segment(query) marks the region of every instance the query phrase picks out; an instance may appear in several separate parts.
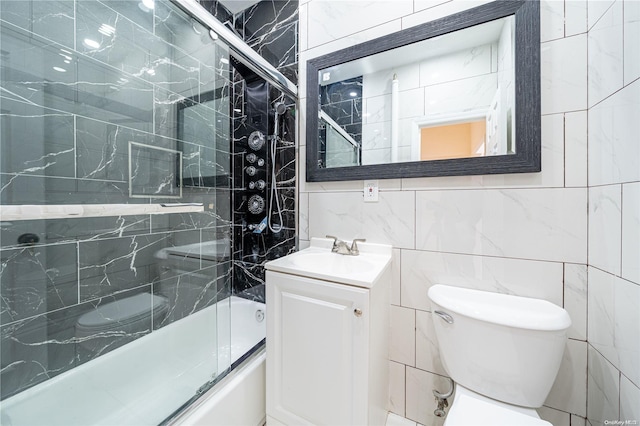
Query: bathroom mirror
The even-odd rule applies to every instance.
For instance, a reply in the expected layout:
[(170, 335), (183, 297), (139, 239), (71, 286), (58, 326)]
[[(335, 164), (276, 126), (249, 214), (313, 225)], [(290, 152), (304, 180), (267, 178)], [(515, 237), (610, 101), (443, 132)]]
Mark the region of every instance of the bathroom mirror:
[(534, 0), (496, 1), (323, 56), (309, 60), (307, 64), (307, 181), (322, 181), (535, 172), (540, 171), (540, 54), (539, 3)]

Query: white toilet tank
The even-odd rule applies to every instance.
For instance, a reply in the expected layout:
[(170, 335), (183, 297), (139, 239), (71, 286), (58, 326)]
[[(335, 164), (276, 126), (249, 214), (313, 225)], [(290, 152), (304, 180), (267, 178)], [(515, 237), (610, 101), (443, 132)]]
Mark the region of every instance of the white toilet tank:
[(534, 408), (542, 406), (557, 375), (566, 343), (566, 331), (571, 324), (570, 317), (564, 309), (547, 301), (435, 284), (429, 290), (428, 294), (432, 304), (432, 314), (443, 366), (454, 381), (469, 389), (494, 399), (511, 404)]

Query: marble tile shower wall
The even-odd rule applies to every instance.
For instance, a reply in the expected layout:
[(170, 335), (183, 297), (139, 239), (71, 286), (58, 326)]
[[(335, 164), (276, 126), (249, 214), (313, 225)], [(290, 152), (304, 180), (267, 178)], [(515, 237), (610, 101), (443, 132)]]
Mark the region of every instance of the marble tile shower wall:
[[(1, 126), (0, 195), (2, 205), (197, 202), (205, 204), (204, 213), (183, 213), (105, 217), (1, 222), (0, 316), (1, 348), (1, 392), (3, 398), (42, 382), (210, 304), (230, 291), (230, 253), (223, 242), (215, 252), (210, 242), (230, 237), (229, 69), (220, 59), (229, 55), (225, 46), (211, 42), (206, 30), (186, 18), (168, 2), (156, 1), (154, 10), (144, 10), (135, 2), (111, 1), (1, 1), (0, 6), (1, 33), (0, 42), (2, 87), (0, 92)], [(122, 323), (110, 336), (99, 333), (78, 338), (74, 329), (80, 316), (108, 303), (141, 294), (148, 298), (147, 322), (135, 330)], [(163, 296), (169, 303), (168, 312), (151, 312), (152, 294)], [(17, 240), (28, 233), (35, 244), (24, 247)], [(181, 155), (182, 170), (175, 164)], [(177, 183), (183, 181), (181, 197)]]
[[(234, 292), (242, 296), (264, 301), (264, 263), (296, 250), (296, 209), (295, 126), (296, 106), (294, 101), (244, 67), (234, 62), (232, 92), (233, 106), (233, 201), (233, 228)], [(234, 15), (219, 1), (204, 0), (201, 4), (228, 26), (252, 48), (293, 82), (297, 82), (297, 70), (298, 0), (263, 0)], [(254, 149), (247, 142), (254, 130), (261, 132), (268, 137), (265, 145)], [(276, 118), (279, 124), (278, 128), (279, 138), (274, 162), (270, 149)], [(261, 231), (255, 230), (262, 220), (270, 216), (273, 229), (283, 226), (278, 233), (268, 228)], [(274, 118), (275, 104), (283, 102), (288, 107), (284, 114)], [(255, 163), (248, 160), (250, 154), (256, 155)], [(275, 166), (275, 184), (270, 171)], [(277, 195), (270, 192), (274, 184), (277, 188)]]
[[(570, 425), (601, 424), (604, 420), (638, 419), (639, 324), (638, 311), (640, 292), (637, 269), (639, 263), (638, 150), (638, 87), (639, 44), (627, 41), (638, 39), (638, 2), (632, 1), (542, 0), (541, 24), (542, 120), (542, 173), (531, 174), (380, 180), (380, 202), (363, 204), (362, 181), (305, 183), (304, 156), (300, 159), (300, 244), (312, 237), (328, 234), (393, 244), (395, 269), (391, 300), (390, 411), (425, 425), (442, 424), (434, 415), (432, 388), (447, 388), (432, 325), (427, 290), (435, 282), (546, 299), (567, 309), (573, 321), (560, 373), (540, 415), (555, 425)], [(355, 1), (329, 2), (311, 0), (300, 2), (300, 75), (305, 75), (306, 60), (485, 3), (458, 0)], [(305, 81), (300, 81), (301, 111), (305, 111)], [(300, 152), (304, 154), (306, 142), (301, 134)]]
[(294, 83), (298, 83), (298, 4), (299, 0), (263, 0), (235, 16), (235, 24), (236, 30), (249, 45), (290, 80)]

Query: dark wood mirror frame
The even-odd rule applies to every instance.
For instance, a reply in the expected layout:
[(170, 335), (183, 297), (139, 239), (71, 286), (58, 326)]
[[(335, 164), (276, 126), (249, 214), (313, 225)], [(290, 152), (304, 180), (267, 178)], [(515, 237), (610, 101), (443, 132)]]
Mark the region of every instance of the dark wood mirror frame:
[[(493, 2), (335, 52), (309, 60), (307, 66), (306, 180), (310, 182), (445, 176), (478, 175), (539, 172), (541, 168), (541, 92), (540, 69), (540, 6), (538, 0), (506, 1)], [(515, 14), (515, 115), (516, 153), (507, 155), (423, 161), (417, 161), (329, 168), (319, 168), (318, 163), (319, 158), (318, 145), (319, 71), (323, 69), (463, 29)]]

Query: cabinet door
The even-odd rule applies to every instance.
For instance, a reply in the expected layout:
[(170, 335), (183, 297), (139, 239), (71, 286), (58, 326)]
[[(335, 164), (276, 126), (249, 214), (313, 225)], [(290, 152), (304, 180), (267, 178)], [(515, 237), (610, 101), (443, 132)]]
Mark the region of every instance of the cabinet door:
[(267, 271), (267, 415), (285, 424), (292, 425), (310, 424), (319, 425), (363, 425), (367, 423), (368, 372), (368, 301), (369, 291), (365, 289)]

